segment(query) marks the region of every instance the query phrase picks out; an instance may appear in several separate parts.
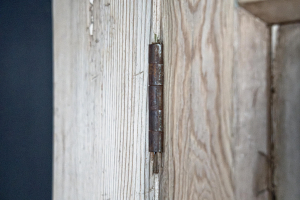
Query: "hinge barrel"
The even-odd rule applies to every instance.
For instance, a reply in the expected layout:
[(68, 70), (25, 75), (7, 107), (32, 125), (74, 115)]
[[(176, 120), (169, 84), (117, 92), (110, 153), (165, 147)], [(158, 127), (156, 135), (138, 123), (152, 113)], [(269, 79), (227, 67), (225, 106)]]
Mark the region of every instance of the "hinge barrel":
[(163, 152), (163, 140), (164, 136), (163, 131), (164, 131), (163, 124), (163, 88), (164, 76), (163, 69), (164, 71), (163, 60), (163, 45), (160, 43), (149, 44), (149, 152), (159, 153)]

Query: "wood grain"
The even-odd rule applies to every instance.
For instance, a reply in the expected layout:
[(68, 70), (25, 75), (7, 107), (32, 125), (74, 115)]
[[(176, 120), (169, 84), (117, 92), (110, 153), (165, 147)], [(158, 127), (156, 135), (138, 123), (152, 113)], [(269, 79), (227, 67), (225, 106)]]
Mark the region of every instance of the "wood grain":
[(300, 182), (300, 106), (300, 86), (299, 82), (300, 78), (300, 40), (300, 23), (296, 24), (285, 25), (278, 27), (276, 51), (274, 53), (274, 58), (273, 73), (274, 77), (273, 112), (273, 124), (275, 147), (275, 182), (277, 198), (279, 200), (296, 200), (300, 199), (300, 192), (299, 188)]
[[(178, 0), (165, 0), (162, 7), (165, 73), (164, 93), (165, 119), (165, 141), (160, 189), (160, 199), (269, 199), (269, 194), (267, 188), (269, 163), (264, 155), (268, 153), (269, 113), (268, 71), (269, 31), (265, 24), (234, 5), (233, 1), (204, 0), (200, 1)], [(55, 104), (54, 117), (54, 199), (154, 199), (154, 179), (150, 171), (150, 160), (148, 150), (148, 112), (147, 103), (148, 45), (153, 39), (150, 33), (151, 9), (151, 1), (87, 1), (55, 0), (53, 4), (54, 28), (54, 100)]]
[(55, 104), (54, 117), (54, 171), (53, 198), (58, 200), (69, 199), (73, 200), (80, 199), (112, 199), (153, 199), (153, 190), (149, 180), (149, 170), (147, 101), (148, 48), (150, 31), (151, 2), (146, 0), (132, 1), (106, 1), (54, 0), (53, 4), (54, 32), (54, 100)]
[[(268, 168), (265, 157), (259, 160), (259, 150), (267, 154), (268, 122), (268, 95), (267, 91), (268, 47), (269, 42), (268, 29), (263, 23), (233, 5), (233, 1), (219, 1), (215, 0), (197, 1), (182, 0), (178, 1), (166, 0), (163, 4), (163, 29), (165, 72), (165, 147), (163, 173), (161, 179), (161, 199), (268, 199), (268, 191), (264, 190), (262, 194), (257, 194), (258, 190), (266, 186), (265, 180), (268, 174)], [(260, 175), (262, 176), (261, 180), (254, 179)]]

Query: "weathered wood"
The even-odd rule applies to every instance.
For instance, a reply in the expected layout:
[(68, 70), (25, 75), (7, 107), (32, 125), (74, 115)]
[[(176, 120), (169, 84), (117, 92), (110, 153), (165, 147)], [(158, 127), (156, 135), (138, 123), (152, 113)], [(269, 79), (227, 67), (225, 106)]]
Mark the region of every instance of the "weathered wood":
[[(268, 122), (268, 105), (267, 80), (269, 35), (267, 27), (261, 22), (243, 11), (237, 11), (232, 0), (222, 1), (214, 0), (198, 1), (194, 3), (184, 0), (179, 1), (165, 0), (163, 8), (163, 26), (165, 81), (165, 139), (164, 166), (161, 187), (161, 199), (268, 199), (268, 192), (266, 186), (268, 167), (265, 157), (260, 157), (263, 153), (267, 154)], [(258, 194), (260, 188), (264, 191)]]
[[(268, 153), (269, 116), (268, 69), (269, 31), (265, 24), (240, 8), (235, 8), (233, 0), (205, 0), (196, 2), (165, 0), (163, 4), (163, 28), (165, 76), (164, 90), (165, 124), (165, 141), (160, 189), (161, 199), (268, 199), (268, 172), (269, 168)], [(114, 1), (110, 3), (102, 1), (89, 2), (65, 0), (61, 1), (55, 0), (53, 4), (54, 12), (54, 84), (55, 90), (54, 175), (54, 199), (154, 199), (154, 179), (149, 169), (147, 101), (148, 45), (153, 39), (153, 32), (161, 32), (158, 25), (150, 30), (151, 1)], [(158, 15), (153, 21), (160, 19)]]
[(240, 5), (254, 15), (260, 18), (264, 21), (268, 23), (283, 23), (296, 21), (300, 20), (300, 0), (239, 0)]
[(185, 0), (177, 1), (170, 0), (164, 1), (163, 16), (164, 59), (165, 69), (165, 140), (164, 167), (161, 190), (162, 199), (234, 199), (234, 190), (231, 177), (232, 153), (230, 144), (231, 132), (231, 111), (233, 48), (233, 1), (220, 1), (212, 0), (198, 1), (194, 3)]
[(277, 35), (278, 35), (276, 49), (274, 53), (275, 61), (273, 67), (274, 82), (273, 107), (273, 125), (275, 149), (274, 155), (275, 157), (275, 182), (277, 198), (279, 200), (300, 200), (300, 192), (299, 188), (300, 182), (300, 82), (299, 84), (300, 76), (300, 24), (283, 25), (279, 27)]
[(148, 48), (150, 32), (151, 2), (147, 0), (129, 1), (108, 1), (54, 0), (53, 4), (54, 30), (54, 100), (55, 104), (54, 117), (54, 172), (53, 197), (58, 200), (65, 199), (149, 199), (153, 197), (153, 191), (149, 181), (148, 123), (147, 112)]
[(235, 43), (235, 59), (233, 80), (234, 84), (233, 107), (234, 128), (232, 132), (233, 134), (232, 145), (234, 157), (232, 174), (235, 191), (235, 196), (237, 200), (243, 199), (247, 200), (258, 199), (264, 200), (268, 199), (269, 193), (268, 187), (269, 179), (269, 162), (268, 158), (269, 134), (269, 111), (269, 55), (270, 35), (268, 27), (262, 22), (240, 8), (236, 14)]

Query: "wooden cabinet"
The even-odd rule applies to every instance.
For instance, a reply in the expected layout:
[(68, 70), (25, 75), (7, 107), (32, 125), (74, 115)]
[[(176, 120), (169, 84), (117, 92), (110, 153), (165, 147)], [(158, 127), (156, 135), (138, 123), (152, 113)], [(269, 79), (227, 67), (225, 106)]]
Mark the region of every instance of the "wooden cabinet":
[(148, 45), (151, 41), (152, 2), (148, 0), (124, 1), (105, 1), (53, 0), (54, 48), (54, 99), (55, 103), (54, 118), (54, 199), (109, 199), (113, 200), (126, 199), (157, 199), (155, 185), (159, 184), (159, 199), (221, 199), (251, 200), (258, 199), (299, 199), (300, 195), (296, 187), (300, 182), (298, 167), (299, 163), (299, 86), (299, 24), (278, 26), (273, 30), (269, 23), (294, 21), (289, 18), (264, 18), (264, 15), (251, 14), (244, 9), (251, 10), (252, 6), (276, 1), (240, 1), (241, 8), (232, 0), (205, 0), (197, 1), (181, 0), (177, 1), (165, 0), (161, 2), (161, 36), (164, 46), (164, 150), (159, 178), (159, 183), (155, 183), (151, 169), (151, 159), (148, 149)]

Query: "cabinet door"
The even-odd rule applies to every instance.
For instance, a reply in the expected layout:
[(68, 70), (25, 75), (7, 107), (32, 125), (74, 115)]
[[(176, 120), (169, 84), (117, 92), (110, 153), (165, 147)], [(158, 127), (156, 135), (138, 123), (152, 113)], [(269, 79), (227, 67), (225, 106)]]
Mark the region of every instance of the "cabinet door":
[(150, 32), (151, 1), (147, 0), (130, 1), (54, 0), (53, 5), (54, 45), (54, 141), (54, 200), (69, 199), (73, 200), (80, 199), (96, 200), (103, 199), (149, 199), (152, 193), (149, 176), (148, 129), (147, 87), (148, 75), (148, 48)]

